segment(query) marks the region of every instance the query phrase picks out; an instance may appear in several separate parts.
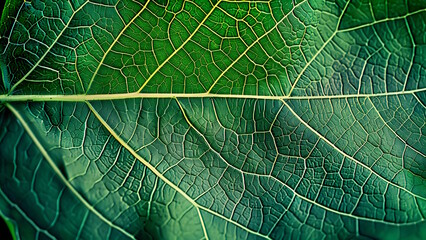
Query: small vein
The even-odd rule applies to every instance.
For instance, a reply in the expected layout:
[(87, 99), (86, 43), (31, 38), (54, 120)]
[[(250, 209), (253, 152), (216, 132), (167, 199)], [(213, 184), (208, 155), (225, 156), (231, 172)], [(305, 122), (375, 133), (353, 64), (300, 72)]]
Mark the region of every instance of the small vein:
[(297, 77), (290, 90), (287, 96), (290, 96), (293, 91), (295, 88), (298, 82), (306, 70), (312, 63), (322, 51), (334, 37), (339, 31), (338, 30), (341, 20), (347, 9), (351, 1), (349, 0), (346, 4), (338, 20), (338, 24), (334, 32), (324, 43), (311, 59), (303, 68), (300, 73)]
[(205, 226), (204, 221), (199, 208), (196, 208), (199, 216), (200, 221), (203, 231), (205, 238), (206, 240), (210, 239), (208, 237), (207, 231)]
[(214, 87), (226, 72), (231, 68), (244, 56), (245, 56), (248, 51), (262, 39), (274, 30), (275, 30), (277, 26), (285, 20), (297, 7), (306, 2), (306, 0), (303, 1), (295, 5), (291, 11), (286, 15), (278, 22), (276, 23), (274, 27), (273, 27), (258, 38), (251, 44), (247, 47), (245, 51), (240, 54), (228, 67), (224, 70), (222, 72), (216, 79), (206, 93), (210, 93)]
[(387, 128), (389, 128), (392, 133), (401, 141), (407, 146), (415, 152), (425, 158), (426, 158), (426, 155), (421, 152), (412, 146), (407, 143), (396, 131), (389, 126), (389, 125), (384, 119), (381, 114), (378, 110), (373, 102), (369, 97), (368, 99), (372, 106), (374, 110), (377, 114), (380, 119)]
[[(271, 175), (272, 174), (266, 175), (253, 173), (244, 171), (234, 166), (224, 159), (220, 154), (220, 153), (213, 149), (210, 144), (200, 131), (195, 127), (186, 115), (186, 113), (184, 109), (180, 103), (178, 99), (175, 99), (183, 115), (185, 120), (192, 129), (197, 132), (199, 136), (201, 136), (212, 151), (219, 156), (219, 158), (227, 164), (227, 166), (243, 174), (257, 176), (261, 178), (268, 178), (276, 181), (286, 187), (291, 191), (292, 191), (294, 195), (303, 200), (311, 204), (319, 207), (327, 211), (332, 212), (338, 215), (356, 219), (357, 220), (361, 220), (373, 222), (382, 222), (387, 224), (399, 226), (402, 225), (410, 225), (415, 224), (418, 222), (403, 223), (399, 223), (387, 222), (383, 220), (377, 219), (373, 219), (361, 216), (355, 215), (352, 213), (340, 212), (337, 210), (324, 205), (317, 202), (316, 201), (302, 195), (295, 190), (286, 183), (276, 177)], [(305, 165), (306, 170), (306, 161), (309, 157), (313, 151), (313, 149), (305, 159), (304, 157)], [(314, 148), (316, 147), (319, 141), (319, 139), (315, 144)], [(345, 157), (351, 159), (351, 158), (345, 155)], [(371, 170), (370, 177), (373, 172)], [(286, 106), (288, 104), (282, 104)], [(289, 209), (290, 207), (286, 208)]]
[(185, 46), (187, 42), (189, 42), (196, 33), (197, 33), (201, 26), (203, 26), (205, 21), (206, 21), (219, 4), (222, 1), (220, 0), (212, 7), (212, 9), (207, 14), (203, 20), (199, 23), (197, 27), (189, 37), (168, 57), (164, 60), (148, 78), (140, 88), (137, 92), (138, 93), (140, 93), (144, 88), (162, 67), (167, 63), (168, 63), (171, 58)]
[[(37, 231), (42, 233), (49, 237), (51, 238), (49, 239), (57, 239), (50, 233), (49, 233), (47, 229), (43, 229), (36, 224), (19, 206), (11, 201), (1, 189), (0, 190), (0, 195), (13, 207), (30, 223)], [(21, 239), (19, 237), (19, 231), (16, 231), (17, 239)], [(5, 216), (5, 215), (0, 209), (0, 216)]]
[(15, 84), (14, 84), (10, 90), (9, 89), (8, 95), (12, 94), (14, 90), (20, 84), (24, 81), (25, 81), (28, 76), (35, 70), (44, 59), (56, 43), (68, 27), (76, 13), (80, 11), (89, 1), (87, 1), (81, 5), (78, 9), (76, 9), (70, 17), (69, 21), (67, 23), (58, 35), (56, 39), (54, 41), (45, 52), (31, 69)]
[(135, 239), (133, 236), (122, 228), (116, 225), (106, 218), (85, 200), (81, 194), (68, 182), (64, 175), (63, 175), (39, 140), (37, 138), (31, 128), (16, 108), (9, 104), (6, 104), (6, 106), (17, 118), (40, 151), (57, 176), (61, 179), (64, 184), (78, 199), (82, 203), (92, 212), (103, 221), (113, 228), (117, 229), (119, 231), (131, 239)]
[(118, 35), (114, 40), (110, 46), (107, 50), (103, 55), (103, 56), (89, 82), (89, 84), (86, 93), (88, 93), (91, 87), (95, 77), (97, 76), (97, 74), (105, 59), (108, 54), (115, 45), (121, 36), (128, 28), (142, 13), (146, 8), (150, 1), (151, 0), (148, 0), (146, 3), (138, 13), (133, 17), (129, 23), (124, 26), (124, 27)]
[(358, 164), (363, 167), (370, 170), (372, 172), (378, 177), (382, 180), (391, 185), (408, 193), (416, 198), (423, 199), (421, 200), (426, 200), (426, 198), (424, 197), (411, 192), (403, 187), (396, 184), (386, 179), (382, 176), (366, 165), (353, 157), (349, 155), (336, 146), (326, 138), (318, 132), (302, 119), (285, 101), (282, 101), (287, 107), (294, 116), (309, 129), (328, 144), (329, 145), (335, 149), (344, 156)]
[(152, 165), (141, 156), (124, 140), (116, 133), (89, 102), (85, 102), (91, 111), (95, 116), (113, 137), (123, 146), (136, 158), (145, 166), (150, 170), (158, 177), (177, 192), (179, 193), (189, 202), (195, 207), (205, 211), (237, 226), (246, 231), (263, 238), (269, 239), (269, 237), (265, 236), (246, 227), (225, 217), (218, 213), (201, 205), (196, 202), (188, 195), (181, 189), (167, 178), (161, 173)]
[(364, 24), (346, 29), (338, 30), (338, 32), (347, 32), (357, 30), (363, 28), (368, 27), (381, 23), (385, 22), (398, 20), (405, 19), (410, 16), (420, 13), (425, 12), (426, 10), (426, 9), (421, 9), (410, 13), (408, 13), (402, 16), (395, 17), (389, 18), (385, 18), (380, 20), (374, 21), (370, 23)]

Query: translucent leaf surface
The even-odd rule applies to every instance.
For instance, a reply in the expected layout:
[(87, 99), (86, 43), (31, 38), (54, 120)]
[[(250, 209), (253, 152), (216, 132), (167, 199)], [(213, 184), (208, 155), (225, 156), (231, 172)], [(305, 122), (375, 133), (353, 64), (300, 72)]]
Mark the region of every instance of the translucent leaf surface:
[(219, 1), (134, 1), (130, 0), (62, 1), (34, 0), (28, 1), (6, 1), (0, 23), (0, 62), (2, 77), (0, 88), (0, 213), (18, 239), (299, 239), (426, 239), (426, 215), (426, 1), (327, 1), (323, 0)]

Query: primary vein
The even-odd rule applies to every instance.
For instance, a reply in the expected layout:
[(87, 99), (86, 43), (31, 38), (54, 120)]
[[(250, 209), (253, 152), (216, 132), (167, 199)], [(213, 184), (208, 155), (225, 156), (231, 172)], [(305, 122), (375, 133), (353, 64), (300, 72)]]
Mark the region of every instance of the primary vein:
[(242, 99), (278, 100), (304, 100), (327, 99), (342, 99), (353, 98), (376, 97), (381, 97), (402, 95), (406, 95), (410, 94), (414, 95), (426, 91), (426, 88), (414, 90), (384, 93), (368, 94), (329, 95), (319, 96), (281, 96), (259, 95), (246, 95), (224, 94), (200, 93), (128, 93), (106, 94), (96, 94), (88, 95), (84, 94), (68, 95), (10, 95), (6, 94), (0, 95), (0, 102), (26, 102), (30, 101), (41, 102), (39, 101), (48, 102), (77, 102), (94, 101), (117, 100), (133, 99), (154, 98), (219, 98)]

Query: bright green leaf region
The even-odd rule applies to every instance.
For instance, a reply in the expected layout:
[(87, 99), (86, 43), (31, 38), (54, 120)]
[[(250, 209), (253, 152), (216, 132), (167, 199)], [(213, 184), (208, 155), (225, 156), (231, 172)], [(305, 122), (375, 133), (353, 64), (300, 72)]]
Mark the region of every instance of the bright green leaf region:
[(366, 239), (426, 239), (426, 0), (420, 0), (196, 0), (182, 1), (150, 0), (36, 0), (30, 1), (8, 0), (4, 3), (0, 23), (0, 125), (0, 213), (15, 239)]

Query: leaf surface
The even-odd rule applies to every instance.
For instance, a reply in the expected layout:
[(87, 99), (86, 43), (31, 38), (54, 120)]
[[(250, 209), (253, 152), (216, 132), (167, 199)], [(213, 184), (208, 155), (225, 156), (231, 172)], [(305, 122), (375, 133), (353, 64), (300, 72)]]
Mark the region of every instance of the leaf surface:
[(46, 238), (135, 239), (317, 239), (354, 238), (365, 239), (426, 238), (426, 159), (425, 155), (426, 1), (331, 1), (313, 0), (291, 1), (129, 1), (39, 1), (6, 1), (0, 25), (2, 83), (0, 87), (0, 165), (0, 213), (13, 228), (18, 239)]

